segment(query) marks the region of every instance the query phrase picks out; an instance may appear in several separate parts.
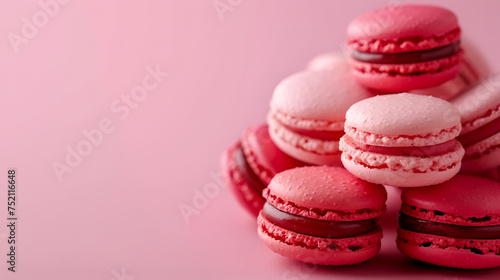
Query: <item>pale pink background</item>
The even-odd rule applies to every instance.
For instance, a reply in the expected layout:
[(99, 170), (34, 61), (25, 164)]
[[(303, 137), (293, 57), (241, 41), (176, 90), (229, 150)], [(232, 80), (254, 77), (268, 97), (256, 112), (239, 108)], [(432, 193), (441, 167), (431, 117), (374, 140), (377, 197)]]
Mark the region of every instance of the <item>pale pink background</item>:
[[(273, 87), (284, 77), (303, 68), (312, 57), (322, 52), (342, 49), (347, 22), (360, 13), (392, 3), (434, 3), (451, 8), (459, 17), (464, 32), (488, 60), (493, 71), (500, 71), (499, 43), (500, 2), (496, 1), (304, 1), (292, 0), (270, 1), (220, 0), (234, 4), (232, 10), (219, 17), (210, 0), (162, 1), (90, 1), (74, 0), (66, 4), (15, 53), (7, 37), (10, 32), (20, 34), (24, 17), (31, 19), (41, 8), (37, 1), (10, 1), (0, 1), (0, 118), (0, 175), (6, 181), (7, 168), (15, 167), (18, 171), (18, 244), (17, 273), (8, 272), (6, 261), (6, 182), (0, 183), (0, 279), (117, 279), (173, 279), (336, 279), (369, 277), (390, 278), (401, 276), (451, 278), (500, 278), (500, 269), (473, 272), (439, 268), (411, 261), (395, 249), (393, 232), (386, 230), (382, 251), (376, 258), (364, 264), (342, 268), (313, 267), (283, 258), (269, 251), (257, 238), (255, 221), (236, 203), (231, 194), (219, 181), (219, 159), (223, 150), (237, 139), (247, 126), (264, 121)], [(64, 175), (60, 183), (50, 165), (55, 161), (64, 163), (67, 145), (73, 148), (85, 139), (81, 130), (93, 130), (104, 118), (109, 118), (115, 127), (72, 172)], [(169, 75), (123, 120), (110, 109), (113, 102), (139, 85), (147, 74), (146, 66), (157, 66)], [(193, 206), (196, 192), (212, 191), (187, 224), (178, 208), (182, 205)], [(386, 223), (393, 224), (393, 215), (384, 218)]]

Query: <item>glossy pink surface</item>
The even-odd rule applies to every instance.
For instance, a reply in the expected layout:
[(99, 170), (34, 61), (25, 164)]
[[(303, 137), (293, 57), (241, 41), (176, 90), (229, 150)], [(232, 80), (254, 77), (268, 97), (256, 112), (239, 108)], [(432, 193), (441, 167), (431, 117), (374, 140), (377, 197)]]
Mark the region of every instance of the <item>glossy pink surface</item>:
[[(234, 3), (219, 17), (212, 1), (69, 1), (42, 27), (15, 53), (7, 37), (10, 31), (20, 35), (24, 16), (29, 20), (42, 9), (37, 1), (1, 1), (0, 48), (0, 171), (4, 179), (8, 168), (18, 169), (18, 269), (16, 273), (7, 271), (6, 182), (0, 183), (0, 280), (129, 280), (164, 279), (363, 279), (381, 278), (403, 279), (499, 279), (500, 270), (470, 271), (449, 270), (414, 262), (396, 250), (395, 227), (389, 218), (397, 210), (395, 206), (383, 218), (384, 236), (380, 253), (368, 262), (359, 265), (333, 268), (307, 265), (275, 255), (258, 238), (254, 219), (241, 208), (223, 182), (219, 162), (222, 151), (239, 139), (245, 127), (264, 122), (273, 89), (281, 79), (304, 68), (314, 56), (327, 51), (341, 51), (348, 22), (361, 13), (395, 2), (383, 0), (318, 1), (313, 4), (303, 0), (253, 1), (221, 0), (214, 3)], [(484, 56), (495, 72), (500, 72), (499, 37), (488, 32), (500, 28), (500, 3), (493, 1), (424, 0), (452, 9), (459, 18), (464, 33)], [(79, 143), (87, 143), (83, 130), (95, 132), (101, 122), (105, 131), (110, 131), (108, 118), (115, 130), (97, 137), (91, 153), (78, 161), (74, 157), (72, 172), (63, 173), (61, 183), (50, 165), (55, 161), (66, 165), (67, 146), (75, 152)], [(126, 101), (134, 87), (141, 86), (150, 66), (154, 73), (157, 64), (161, 72), (170, 73), (141, 101)], [(113, 103), (122, 111), (110, 111)], [(135, 92), (135, 99), (141, 100), (140, 92)], [(147, 78), (148, 85), (158, 81)], [(80, 144), (80, 149), (85, 152), (86, 144)], [(180, 208), (190, 212), (183, 216)], [(404, 0), (399, 3), (416, 3)]]

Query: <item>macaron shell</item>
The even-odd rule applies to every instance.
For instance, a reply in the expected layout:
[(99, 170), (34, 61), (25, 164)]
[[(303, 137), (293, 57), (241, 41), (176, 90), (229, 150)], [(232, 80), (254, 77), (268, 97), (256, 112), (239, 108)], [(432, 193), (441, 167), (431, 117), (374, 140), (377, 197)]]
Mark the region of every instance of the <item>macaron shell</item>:
[(405, 189), (402, 194), (402, 202), (412, 206), (430, 210), (436, 210), (459, 217), (467, 218), (471, 217), (480, 218), (488, 215), (492, 216), (496, 216), (500, 215), (500, 183), (498, 182), (475, 176), (459, 174), (450, 180), (438, 185), (421, 188)]
[[(342, 71), (339, 69), (336, 71), (305, 71), (294, 74), (281, 81), (275, 89), (270, 103), (271, 111), (290, 117), (289, 123), (283, 118), (279, 119), (286, 124), (295, 127), (299, 127), (307, 129), (319, 129), (312, 126), (320, 123), (322, 129), (327, 126), (318, 122), (319, 121), (343, 124), (345, 117), (345, 113), (350, 106), (356, 102), (368, 97), (372, 96), (369, 92), (355, 81), (347, 71)], [(315, 121), (311, 123), (307, 123), (308, 120)], [(300, 125), (301, 122), (309, 126)]]
[(461, 163), (459, 162), (453, 167), (445, 171), (438, 171), (422, 173), (416, 173), (404, 171), (397, 171), (386, 169), (372, 169), (359, 164), (354, 163), (353, 161), (347, 158), (345, 154), (342, 154), (341, 159), (344, 166), (347, 170), (359, 178), (375, 184), (381, 184), (398, 187), (419, 187), (437, 184), (444, 182), (450, 179), (458, 173), (460, 169)]
[[(371, 64), (352, 60), (352, 75), (359, 83), (365, 87), (389, 93), (395, 93), (415, 90), (420, 89), (424, 89), (437, 86), (446, 82), (456, 77), (459, 73), (462, 65), (460, 55), (428, 62), (408, 64)], [(408, 74), (418, 72), (418, 74)]]
[[(404, 254), (414, 259), (441, 266), (465, 269), (483, 269), (492, 268), (500, 266), (500, 256), (493, 253), (483, 254), (483, 255), (474, 253), (467, 249), (461, 247), (459, 244), (458, 247), (453, 246), (454, 243), (470, 243), (475, 241), (469, 241), (457, 242), (451, 238), (413, 232), (402, 230), (398, 230), (397, 247)], [(434, 241), (445, 244), (450, 244), (450, 246), (446, 248), (432, 247), (423, 247), (407, 241), (415, 238), (424, 240), (429, 237), (428, 242)], [(500, 240), (477, 240), (474, 242), (479, 242), (485, 244), (489, 244), (493, 247), (500, 242)]]
[(268, 127), (265, 123), (261, 125), (252, 126), (246, 129), (241, 140), (243, 150), (245, 154), (247, 161), (255, 174), (257, 174), (266, 186), (274, 176), (274, 175), (282, 171), (297, 167), (306, 165), (306, 163), (297, 160), (282, 152), (274, 143), (269, 136)]
[[(258, 234), (268, 248), (282, 256), (308, 263), (327, 265), (346, 265), (360, 263), (368, 260), (374, 257), (380, 251), (380, 240), (382, 236), (381, 230), (368, 234), (350, 238), (334, 239), (321, 238), (297, 233), (276, 226), (270, 222), (261, 215), (258, 216)], [(355, 250), (350, 250), (349, 247), (356, 248)]]
[(252, 187), (248, 185), (243, 176), (240, 172), (237, 164), (235, 161), (235, 153), (242, 143), (237, 142), (226, 149), (221, 158), (221, 166), (227, 185), (240, 204), (250, 213), (254, 216), (257, 217), (265, 202), (265, 199), (263, 198), (261, 193), (255, 191)]
[(478, 83), (473, 87), (451, 100), (452, 104), (456, 106), (461, 116), (463, 129), (462, 134), (464, 134), (482, 126), (500, 117), (500, 74), (496, 74), (488, 77)]
[(315, 166), (317, 167), (302, 167), (289, 170), (280, 173), (275, 176), (268, 187), (272, 193), (281, 199), (287, 202), (291, 202), (302, 207), (306, 207), (318, 209), (327, 209), (347, 211), (353, 211), (361, 209), (383, 209), (387, 198), (387, 194), (383, 186), (369, 183), (361, 180), (355, 177), (345, 169), (341, 167)]
[(435, 48), (446, 45), (458, 40), (460, 35), (460, 30), (456, 16), (450, 11), (446, 9), (434, 6), (412, 5), (389, 5), (389, 6), (363, 14), (354, 19), (349, 25), (347, 30), (348, 42), (348, 47), (364, 52), (387, 53), (394, 53), (405, 52)]
[[(406, 93), (392, 95), (381, 95), (366, 99), (356, 103), (350, 107), (346, 113), (346, 128), (353, 127), (360, 131), (388, 136), (395, 135), (423, 135), (431, 133), (438, 133), (461, 126), (459, 113), (455, 107), (448, 102), (438, 98), (430, 96), (424, 96)], [(445, 142), (454, 138), (459, 134), (460, 130), (453, 132), (439, 141)], [(350, 133), (347, 129), (345, 133)], [(348, 134), (356, 140), (353, 136)]]
[(322, 165), (341, 165), (340, 159), (339, 142), (334, 140), (330, 141), (326, 141), (305, 136), (292, 132), (271, 117), (268, 118), (269, 128), (269, 133), (270, 137), (276, 146), (284, 153), (296, 159), (309, 164)]
[(385, 211), (387, 207), (383, 206), (372, 208), (364, 208), (353, 210), (327, 209), (323, 208), (307, 207), (302, 206), (290, 201), (285, 201), (275, 194), (268, 188), (263, 190), (263, 195), (267, 202), (277, 209), (292, 215), (305, 217), (307, 218), (325, 221), (346, 221), (350, 222), (355, 221), (362, 221), (379, 218)]

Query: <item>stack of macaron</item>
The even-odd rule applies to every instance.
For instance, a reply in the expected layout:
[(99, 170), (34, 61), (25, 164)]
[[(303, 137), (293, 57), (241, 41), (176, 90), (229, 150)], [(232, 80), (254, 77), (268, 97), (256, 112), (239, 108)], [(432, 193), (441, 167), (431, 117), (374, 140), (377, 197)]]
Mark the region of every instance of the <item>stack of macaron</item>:
[[(222, 166), (228, 185), (241, 205), (257, 219), (258, 234), (266, 246), (280, 255), (308, 263), (328, 265), (343, 265), (360, 263), (375, 257), (380, 249), (382, 230), (379, 220), (394, 202), (401, 204), (396, 244), (399, 250), (411, 258), (441, 266), (469, 269), (500, 267), (500, 181), (500, 110), (500, 75), (490, 75), (473, 48), (461, 40), (461, 29), (454, 13), (441, 7), (418, 5), (400, 5), (367, 12), (352, 20), (346, 29), (348, 54), (326, 53), (311, 60), (306, 69), (291, 75), (278, 83), (271, 97), (267, 123), (247, 128), (240, 139), (225, 151), (222, 158)], [(401, 200), (387, 201), (387, 190), (395, 190), (401, 193)]]

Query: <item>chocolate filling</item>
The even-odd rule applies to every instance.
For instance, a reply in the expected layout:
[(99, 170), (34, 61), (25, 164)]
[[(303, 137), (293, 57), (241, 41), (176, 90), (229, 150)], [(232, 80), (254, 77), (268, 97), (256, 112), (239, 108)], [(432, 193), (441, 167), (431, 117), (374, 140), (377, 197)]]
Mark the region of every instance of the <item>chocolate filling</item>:
[(343, 238), (352, 237), (372, 232), (378, 228), (377, 219), (372, 219), (360, 221), (328, 221), (313, 219), (291, 214), (279, 210), (269, 203), (265, 203), (263, 209), (262, 213), (264, 217), (277, 226), (297, 233), (324, 238)]
[(247, 161), (241, 146), (239, 146), (235, 152), (234, 156), (236, 164), (241, 174), (245, 180), (248, 186), (254, 190), (259, 196), (266, 187), (266, 186), (258, 176), (252, 169)]
[(461, 42), (457, 41), (449, 45), (433, 49), (420, 51), (402, 53), (388, 54), (374, 53), (370, 53), (355, 51), (352, 52), (352, 58), (356, 59), (356, 60), (369, 63), (392, 64), (399, 64), (416, 63), (439, 59), (451, 56), (459, 52), (460, 50), (460, 43)]
[(471, 145), (487, 138), (499, 132), (500, 132), (500, 118), (498, 118), (494, 120), (479, 128), (469, 132), (456, 138), (464, 147)]
[(500, 239), (500, 225), (490, 226), (464, 226), (454, 225), (430, 221), (420, 219), (412, 217), (403, 213), (400, 213), (399, 220), (400, 227), (405, 230), (427, 234), (430, 234), (455, 238), (468, 239)]

